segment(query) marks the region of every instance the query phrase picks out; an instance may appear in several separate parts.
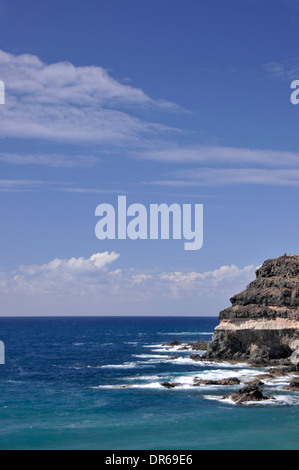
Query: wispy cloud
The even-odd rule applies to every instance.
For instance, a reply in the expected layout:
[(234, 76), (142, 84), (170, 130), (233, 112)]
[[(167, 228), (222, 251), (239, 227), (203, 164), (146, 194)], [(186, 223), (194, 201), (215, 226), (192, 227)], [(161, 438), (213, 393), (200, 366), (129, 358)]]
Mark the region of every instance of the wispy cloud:
[(178, 146), (166, 147), (133, 154), (134, 158), (172, 164), (182, 165), (183, 169), (164, 174), (162, 178), (150, 181), (144, 181), (143, 184), (178, 187), (203, 186), (211, 186), (245, 184), (284, 186), (299, 186), (299, 152), (285, 151), (281, 150), (212, 146), (196, 146), (190, 147)]
[(94, 188), (74, 187), (70, 186), (68, 187), (61, 187), (55, 188), (55, 190), (60, 191), (73, 193), (84, 194), (123, 194), (128, 192), (122, 189), (106, 189)]
[(47, 64), (42, 61), (36, 56), (30, 54), (16, 55), (10, 54), (0, 50), (0, 76), (6, 86), (6, 106), (1, 108), (1, 120), (0, 137), (11, 137), (27, 139), (44, 139), (53, 141), (84, 142), (88, 143), (92, 142), (117, 146), (125, 143), (133, 145), (139, 143), (141, 139), (161, 132), (170, 131), (170, 127), (141, 118), (143, 110), (178, 110), (178, 106), (163, 100), (153, 100), (142, 90), (116, 80), (104, 69), (98, 66), (76, 66), (67, 62)]
[(146, 150), (142, 152), (136, 152), (132, 154), (136, 159), (170, 163), (207, 163), (211, 164), (216, 163), (225, 164), (252, 165), (257, 164), (260, 166), (271, 166), (290, 167), (297, 166), (299, 169), (299, 152), (283, 151), (279, 150), (238, 147), (206, 146), (199, 145), (197, 146), (174, 146), (157, 149)]
[(262, 69), (267, 76), (273, 79), (277, 79), (290, 80), (297, 79), (299, 75), (299, 57), (295, 57), (285, 61), (280, 62), (276, 61), (269, 62), (263, 65)]
[(1, 180), (0, 181), (0, 192), (18, 192), (31, 191), (35, 190), (40, 189), (46, 185), (45, 181), (37, 180), (7, 179), (3, 179)]
[(0, 161), (6, 163), (16, 165), (37, 165), (53, 167), (64, 167), (68, 168), (75, 167), (88, 167), (95, 166), (101, 159), (91, 155), (81, 155), (59, 154), (54, 153), (52, 154), (33, 154), (11, 153), (0, 153)]
[(249, 168), (245, 169), (235, 168), (198, 168), (200, 169), (184, 170), (172, 173), (168, 179), (163, 179), (147, 182), (146, 184), (162, 186), (181, 187), (210, 186), (233, 185), (247, 184), (260, 185), (285, 186), (299, 186), (299, 169), (269, 169)]
[(61, 181), (42, 180), (10, 179), (2, 179), (0, 182), (0, 192), (22, 192), (47, 190), (48, 191), (56, 191), (85, 194), (121, 194), (126, 192), (125, 190), (118, 188), (113, 189), (104, 187), (100, 188), (92, 188), (80, 187), (76, 186), (73, 182)]

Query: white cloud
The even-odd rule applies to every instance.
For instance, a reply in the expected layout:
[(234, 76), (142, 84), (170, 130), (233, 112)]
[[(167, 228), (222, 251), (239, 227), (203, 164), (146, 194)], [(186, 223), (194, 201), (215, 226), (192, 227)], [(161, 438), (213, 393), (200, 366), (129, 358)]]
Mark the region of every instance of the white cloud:
[(158, 302), (159, 314), (164, 314), (163, 308), (176, 300), (192, 302), (200, 308), (199, 303), (217, 298), (228, 304), (229, 297), (243, 289), (254, 277), (255, 266), (247, 266), (240, 268), (234, 265), (220, 267), (211, 271), (202, 272), (190, 271), (174, 271), (164, 272), (157, 269), (153, 271), (143, 272), (134, 268), (128, 269), (120, 269), (114, 265), (119, 258), (119, 254), (112, 252), (95, 253), (88, 258), (81, 257), (66, 259), (58, 258), (41, 265), (22, 265), (15, 271), (11, 273), (0, 272), (0, 297), (3, 314), (31, 314), (35, 311), (39, 314), (71, 314), (75, 312), (82, 315), (97, 313), (100, 305), (109, 305), (116, 312), (120, 314), (130, 314), (132, 304), (144, 305), (144, 309)]
[(22, 274), (26, 274), (32, 276), (42, 273), (53, 274), (53, 273), (57, 276), (64, 273), (79, 275), (87, 273), (95, 273), (99, 270), (101, 270), (119, 258), (120, 255), (114, 252), (110, 253), (104, 252), (102, 253), (97, 253), (93, 255), (88, 259), (82, 258), (84, 257), (65, 259), (55, 259), (47, 264), (41, 265), (28, 265), (30, 266), (21, 265), (18, 271)]
[(252, 280), (253, 280), (256, 268), (254, 265), (245, 266), (244, 268), (240, 268), (235, 265), (228, 266), (222, 266), (214, 270), (205, 272), (179, 272), (181, 271), (162, 273), (159, 278), (167, 284), (174, 296), (179, 297), (191, 292), (197, 292), (197, 296), (227, 296), (228, 300), (234, 293), (244, 289), (247, 284)]
[(150, 136), (154, 133), (169, 130), (166, 126), (153, 123), (148, 120), (143, 120), (135, 115), (133, 111), (147, 109), (169, 109), (174, 110), (178, 107), (174, 104), (161, 100), (154, 100), (141, 90), (121, 83), (110, 76), (106, 70), (98, 66), (76, 66), (67, 62), (48, 64), (41, 61), (37, 56), (26, 54), (17, 56), (0, 50), (0, 76), (6, 86), (6, 105), (1, 108), (1, 118), (0, 137), (33, 138), (61, 141), (112, 144), (116, 147), (124, 143), (132, 145), (139, 143), (142, 136)]

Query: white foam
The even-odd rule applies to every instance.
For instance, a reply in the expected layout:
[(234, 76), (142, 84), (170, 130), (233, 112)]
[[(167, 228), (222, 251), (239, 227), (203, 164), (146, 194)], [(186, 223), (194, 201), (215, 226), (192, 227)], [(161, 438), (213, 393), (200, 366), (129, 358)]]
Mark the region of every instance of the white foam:
[(118, 364), (112, 364), (102, 365), (101, 368), (106, 368), (125, 369), (135, 368), (137, 364), (135, 363), (137, 362), (126, 362), (128, 363)]
[(138, 380), (143, 381), (148, 381), (160, 379), (162, 380), (160, 376), (156, 375), (146, 375), (142, 376), (126, 377), (122, 378), (125, 380), (132, 381)]
[(230, 398), (223, 398), (222, 396), (212, 395), (204, 395), (204, 398), (210, 400), (218, 401), (222, 403), (228, 403), (226, 404), (236, 405), (236, 403)]
[[(257, 401), (249, 401), (242, 403), (242, 406), (299, 406), (299, 397), (288, 395), (274, 395), (273, 397), (265, 400)], [(212, 395), (204, 395), (204, 398), (211, 400), (215, 400), (224, 403), (232, 405), (238, 405), (230, 398), (223, 398), (222, 396)]]
[(151, 354), (135, 354), (137, 355), (133, 355), (133, 357), (142, 358), (162, 358), (164, 359), (168, 356), (165, 355)]
[(151, 382), (147, 384), (134, 384), (130, 387), (132, 388), (137, 389), (164, 389), (160, 382)]
[(101, 389), (115, 389), (117, 390), (126, 388), (130, 388), (132, 386), (128, 385), (98, 385), (100, 386), (95, 386), (89, 387), (92, 389), (96, 389), (94, 390)]
[(152, 348), (152, 351), (157, 353), (161, 352), (165, 353), (174, 352), (178, 352), (182, 353), (186, 352), (190, 352), (191, 348), (187, 350), (180, 350), (180, 347), (182, 346), (168, 346), (166, 347)]
[(186, 331), (184, 332), (169, 332), (171, 333), (163, 332), (159, 332), (156, 334), (163, 335), (175, 336), (182, 335), (194, 335), (198, 336), (203, 335), (213, 335), (213, 332), (194, 332)]

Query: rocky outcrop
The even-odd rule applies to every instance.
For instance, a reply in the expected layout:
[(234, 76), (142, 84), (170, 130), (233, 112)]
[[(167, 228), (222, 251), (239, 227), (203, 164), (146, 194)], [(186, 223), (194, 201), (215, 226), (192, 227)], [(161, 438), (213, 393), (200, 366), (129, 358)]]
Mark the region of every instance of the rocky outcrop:
[(177, 387), (182, 385), (182, 384), (174, 382), (162, 382), (161, 385), (162, 386), (169, 389)]
[(299, 392), (299, 378), (294, 378), (294, 379), (290, 381), (289, 385), (282, 387), (286, 390), (292, 391)]
[(207, 385), (220, 385), (227, 386), (236, 385), (240, 384), (240, 380), (238, 378), (234, 377), (228, 377), (230, 378), (214, 380), (212, 379), (204, 379), (194, 378), (194, 386)]
[(275, 398), (271, 396), (265, 396), (260, 388), (256, 385), (248, 385), (238, 390), (240, 391), (230, 394), (232, 395), (227, 395), (223, 396), (223, 399), (229, 399), (236, 403), (237, 404), (243, 404), (249, 402), (258, 402), (271, 399), (274, 400)]
[(182, 343), (182, 342), (175, 340), (169, 343), (162, 344), (162, 346), (171, 347), (176, 347), (181, 346), (177, 349), (180, 350), (199, 350), (203, 351), (207, 350), (208, 345), (208, 341), (200, 340), (193, 342)]
[(232, 306), (219, 313), (219, 324), (216, 328), (211, 342), (205, 355), (205, 359), (245, 360), (260, 365), (268, 364), (269, 362), (290, 363), (297, 369), (299, 362), (299, 255), (285, 255), (275, 259), (265, 261), (261, 267), (256, 271), (256, 279), (248, 285), (244, 291), (231, 298)]

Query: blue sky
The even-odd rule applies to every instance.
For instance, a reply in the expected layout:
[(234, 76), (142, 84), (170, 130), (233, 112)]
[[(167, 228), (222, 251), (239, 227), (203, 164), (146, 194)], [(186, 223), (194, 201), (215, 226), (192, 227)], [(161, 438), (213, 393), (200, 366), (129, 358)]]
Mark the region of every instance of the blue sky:
[[(291, 82), (299, 78), (298, 35), (299, 1), (276, 0), (146, 1), (129, 0), (89, 1), (0, 1), (0, 79), (6, 84), (6, 104), (0, 107), (0, 251), (0, 294), (2, 315), (118, 315), (217, 315), (220, 309), (229, 306), (229, 297), (245, 287), (254, 277), (254, 271), (265, 259), (298, 252), (299, 140), (299, 107), (290, 104)], [(102, 203), (116, 204), (118, 195), (127, 195), (128, 203), (155, 203), (204, 204), (204, 247), (197, 251), (183, 251), (183, 241), (100, 241), (95, 236), (95, 208)]]

